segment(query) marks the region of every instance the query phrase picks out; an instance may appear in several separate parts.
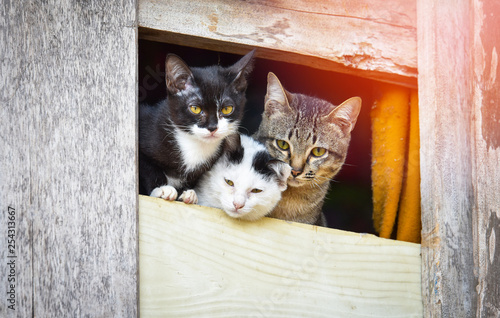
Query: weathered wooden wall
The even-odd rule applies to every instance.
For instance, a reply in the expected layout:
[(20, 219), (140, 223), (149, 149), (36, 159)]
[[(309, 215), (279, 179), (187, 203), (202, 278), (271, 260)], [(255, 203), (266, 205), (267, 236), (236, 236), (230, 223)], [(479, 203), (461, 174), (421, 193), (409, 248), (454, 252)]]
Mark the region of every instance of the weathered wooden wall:
[[(47, 316), (137, 316), (136, 139), (136, 55), (135, 0), (125, 0), (120, 3), (52, 1), (23, 3), (6, 0), (0, 6), (0, 150), (0, 229), (2, 243), (0, 247), (0, 316), (14, 317)], [(361, 2), (350, 5), (351, 11), (340, 5), (333, 12), (317, 5), (304, 13), (302, 1), (240, 1), (236, 9), (232, 1), (176, 2), (176, 6), (143, 0), (140, 26), (144, 37), (173, 43), (240, 52), (248, 46), (261, 47), (262, 56), (414, 86), (417, 63), (415, 29), (418, 35), (419, 92), (421, 133), (423, 291), (426, 316), (498, 316), (500, 312), (499, 262), (500, 198), (500, 155), (498, 54), (500, 9), (494, 0), (453, 2), (432, 0), (417, 1), (417, 16), (408, 1), (382, 2), (391, 8), (386, 18), (373, 16), (370, 10), (381, 6)], [(15, 296), (15, 311), (8, 309), (11, 290)], [(254, 24), (253, 28), (234, 33), (231, 28)], [(14, 236), (8, 232), (12, 215), (14, 219)], [(327, 43), (345, 44), (339, 52)], [(324, 29), (334, 30), (325, 42)], [(14, 238), (15, 249), (9, 249), (8, 240)], [(320, 30), (321, 36), (309, 34), (310, 30)], [(166, 13), (181, 19), (166, 19)]]
[[(138, 314), (137, 269), (136, 122), (137, 87), (136, 83), (137, 51), (136, 2), (132, 0), (115, 2), (91, 1), (17, 1), (3, 0), (0, 5), (0, 222), (0, 317), (134, 317)], [(9, 309), (11, 294), (12, 290), (15, 297), (15, 310)], [(15, 249), (6, 243), (9, 238), (15, 239)], [(15, 230), (10, 238), (8, 232), (10, 224)], [(14, 216), (14, 224), (9, 219), (9, 210)]]
[(500, 42), (500, 5), (496, 0), (450, 1), (426, 0), (417, 2), (420, 128), (421, 144), (422, 236), (422, 254), (423, 268), (422, 285), (426, 317), (498, 317), (500, 313), (500, 291), (499, 284), (500, 262), (499, 239), (495, 235), (500, 229), (499, 215), (500, 207), (500, 87), (497, 46)]
[(232, 53), (246, 53), (251, 48), (258, 47), (257, 56), (265, 58), (306, 65), (322, 69), (352, 74), (413, 87), (417, 85), (416, 6), (415, 1), (395, 0), (316, 1), (296, 0), (253, 0), (249, 1), (215, 0), (196, 1), (186, 0), (139, 0), (139, 22), (141, 38)]

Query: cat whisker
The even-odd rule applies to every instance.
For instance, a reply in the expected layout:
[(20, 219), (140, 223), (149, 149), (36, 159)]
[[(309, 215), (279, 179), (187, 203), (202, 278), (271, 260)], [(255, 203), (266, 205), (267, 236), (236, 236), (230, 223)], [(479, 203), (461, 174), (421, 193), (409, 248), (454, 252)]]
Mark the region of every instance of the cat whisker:
[(320, 181), (326, 182), (331, 180), (329, 179), (331, 178), (323, 177), (317, 177), (316, 179)]
[(175, 132), (170, 130), (164, 129), (164, 130), (166, 134), (166, 136), (171, 136), (175, 134)]
[(314, 179), (317, 183), (319, 181), (326, 182), (330, 180), (328, 177), (320, 176), (316, 175), (314, 178)]
[(314, 187), (320, 189), (320, 187), (317, 181), (315, 179), (312, 183)]
[(173, 139), (170, 137), (174, 135), (174, 134), (173, 132), (167, 132), (162, 140), (163, 143), (166, 139)]

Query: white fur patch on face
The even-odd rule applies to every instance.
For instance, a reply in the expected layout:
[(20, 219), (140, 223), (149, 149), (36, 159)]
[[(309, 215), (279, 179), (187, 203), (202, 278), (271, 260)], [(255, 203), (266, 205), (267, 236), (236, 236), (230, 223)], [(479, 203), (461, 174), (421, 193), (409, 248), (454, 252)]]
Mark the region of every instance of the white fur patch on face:
[(226, 118), (222, 117), (224, 118), (219, 118), (217, 130), (215, 132), (211, 132), (205, 128), (201, 128), (196, 125), (191, 126), (191, 131), (193, 135), (199, 138), (205, 142), (213, 142), (224, 138), (231, 134), (236, 132), (238, 127), (238, 122), (229, 122)]
[[(225, 183), (220, 185), (223, 189), (223, 194), (220, 199), (223, 210), (230, 216), (236, 218), (251, 221), (259, 219), (270, 213), (281, 197), (281, 192), (277, 183), (269, 180), (265, 177), (251, 168), (251, 162), (245, 162), (246, 157), (241, 164), (229, 166), (220, 173), (233, 182), (233, 187)], [(255, 189), (261, 191), (256, 193), (251, 191)]]
[[(255, 154), (260, 151), (265, 150), (264, 146), (256, 142), (248, 136), (241, 136), (241, 142), (244, 149), (244, 156), (242, 161), (237, 164), (232, 164), (225, 158), (218, 161), (216, 165), (201, 179), (197, 189), (200, 204), (220, 208), (224, 210), (230, 217), (251, 221), (256, 220), (270, 213), (281, 197), (281, 190), (277, 181), (269, 179), (265, 176), (256, 171), (253, 167), (253, 162)], [(261, 191), (251, 191), (257, 189)]]

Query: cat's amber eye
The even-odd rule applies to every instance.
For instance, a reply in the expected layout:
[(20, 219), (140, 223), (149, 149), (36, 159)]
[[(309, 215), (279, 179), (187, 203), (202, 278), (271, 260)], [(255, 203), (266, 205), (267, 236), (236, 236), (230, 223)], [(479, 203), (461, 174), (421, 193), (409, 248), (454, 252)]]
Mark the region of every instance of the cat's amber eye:
[(263, 191), (260, 189), (255, 188), (250, 191), (253, 193), (259, 193)]
[(225, 178), (225, 182), (230, 186), (234, 186), (234, 182), (230, 180), (226, 179)]
[(222, 114), (227, 115), (231, 114), (232, 113), (234, 108), (232, 107), (234, 106), (226, 106), (221, 109)]
[(195, 105), (191, 105), (193, 106), (189, 106), (191, 107), (189, 108), (191, 112), (195, 114), (199, 114), (201, 111), (201, 107)]
[(279, 148), (283, 150), (287, 150), (289, 149), (289, 145), (286, 141), (282, 140), (277, 140), (277, 144)]
[(311, 152), (313, 156), (318, 157), (320, 157), (324, 155), (326, 151), (326, 149), (318, 147), (314, 148), (313, 148)]

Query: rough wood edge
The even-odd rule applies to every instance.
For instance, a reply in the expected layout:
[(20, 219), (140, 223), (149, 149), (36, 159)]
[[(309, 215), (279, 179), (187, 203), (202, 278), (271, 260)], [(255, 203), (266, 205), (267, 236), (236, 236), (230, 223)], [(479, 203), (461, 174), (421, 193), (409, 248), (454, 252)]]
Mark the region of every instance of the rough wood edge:
[[(332, 71), (346, 73), (415, 88), (417, 84), (416, 26), (415, 25), (416, 7), (403, 4), (386, 3), (382, 2), (377, 6), (372, 3), (357, 3), (358, 11), (345, 9), (335, 13), (340, 3), (333, 2), (319, 12), (317, 7), (312, 8), (306, 3), (271, 3), (263, 1), (235, 2), (216, 0), (209, 0), (202, 2), (192, 2), (185, 0), (171, 1), (141, 0), (139, 4), (139, 16), (140, 38), (206, 49), (214, 49), (232, 53), (241, 53), (241, 49), (256, 48), (261, 52), (260, 57), (300, 64)], [(387, 12), (400, 18), (387, 22)], [(366, 8), (370, 8), (370, 13), (366, 15)], [(379, 8), (380, 14), (372, 8)]]
[[(350, 68), (338, 63), (316, 56), (307, 56), (297, 53), (284, 51), (263, 47), (257, 47), (256, 57), (275, 61), (286, 62), (311, 67), (317, 69), (347, 74), (398, 85), (410, 88), (417, 88), (418, 85), (416, 76), (403, 76), (396, 74)], [(232, 42), (227, 42), (184, 34), (170, 32), (143, 27), (139, 27), (139, 38), (146, 40), (209, 50), (220, 52), (244, 55), (256, 46), (254, 46)], [(416, 74), (416, 70), (409, 70), (411, 72)]]

